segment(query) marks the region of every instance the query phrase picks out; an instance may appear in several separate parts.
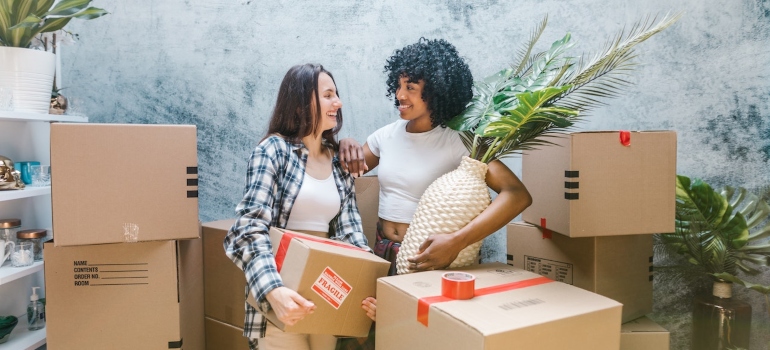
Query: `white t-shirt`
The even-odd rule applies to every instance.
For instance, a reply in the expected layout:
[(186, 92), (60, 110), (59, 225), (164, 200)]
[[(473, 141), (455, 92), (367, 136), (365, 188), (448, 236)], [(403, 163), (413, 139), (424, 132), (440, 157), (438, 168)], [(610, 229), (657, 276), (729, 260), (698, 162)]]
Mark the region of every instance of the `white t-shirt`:
[(408, 133), (406, 129), (407, 121), (400, 119), (395, 122), (380, 128), (368, 137), (367, 143), (373, 154), (379, 158), (378, 175), (380, 185), (378, 214), (380, 218), (398, 223), (410, 223), (420, 198), (429, 185), (439, 177), (457, 168), (463, 156), (468, 156), (469, 152), (465, 147), (458, 132), (448, 128), (437, 127), (425, 133)]
[(305, 173), (303, 179), (301, 186), (291, 210), (289, 218), (286, 225), (287, 229), (292, 230), (324, 232), (328, 232), (329, 228), (329, 224), (340, 211), (341, 203), (340, 195), (336, 186), (333, 174), (332, 172), (327, 179), (319, 180)]

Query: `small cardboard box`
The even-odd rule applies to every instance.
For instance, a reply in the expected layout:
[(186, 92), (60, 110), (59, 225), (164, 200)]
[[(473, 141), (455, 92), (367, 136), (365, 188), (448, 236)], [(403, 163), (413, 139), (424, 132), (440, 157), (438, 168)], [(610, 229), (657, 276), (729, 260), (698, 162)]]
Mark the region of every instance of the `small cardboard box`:
[(56, 247), (51, 243), (45, 243), (45, 276), (46, 288), (47, 348), (53, 350), (88, 349), (172, 349), (201, 350), (205, 347), (203, 313), (203, 287), (201, 259), (202, 253), (200, 240), (191, 240), (80, 246), (74, 247)]
[(533, 204), (522, 213), (523, 220), (571, 237), (602, 236), (665, 233), (674, 231), (676, 177), (676, 134), (672, 131), (624, 132), (610, 131), (568, 133), (548, 140), (556, 144), (525, 152), (522, 158), (522, 179), (533, 199)]
[(653, 235), (637, 235), (573, 238), (554, 233), (546, 234), (538, 227), (522, 222), (507, 225), (507, 242), (508, 264), (608, 297), (623, 304), (622, 322), (627, 322), (652, 312), (653, 287), (652, 276)]
[(243, 329), (216, 320), (206, 316), (205, 322), (206, 350), (249, 350), (249, 339), (243, 336)]
[(378, 215), (379, 201), (379, 184), (377, 176), (365, 176), (355, 179), (356, 197), (357, 204), (361, 216), (364, 233), (368, 241), (369, 248), (373, 248), (376, 241), (376, 231), (377, 223), (379, 219)]
[(221, 322), (238, 327), (243, 328), (245, 317), (244, 304), (245, 300), (246, 282), (244, 272), (233, 263), (225, 254), (223, 244), (225, 236), (235, 220), (227, 219), (202, 224), (203, 256), (204, 289), (205, 297), (204, 313), (208, 317)]
[[(315, 312), (293, 326), (283, 325), (272, 311), (265, 316), (279, 328), (287, 332), (313, 334), (326, 334), (349, 337), (367, 337), (372, 322), (361, 308), (361, 301), (368, 296), (375, 296), (376, 280), (387, 275), (390, 263), (367, 251), (346, 243), (275, 228), (270, 228), (270, 238), (280, 274), (285, 286), (294, 290), (317, 306)], [(247, 301), (256, 306), (254, 295), (250, 294)]]
[(57, 247), (79, 245), (198, 238), (198, 188), (196, 127), (192, 125), (143, 125), (52, 123), (51, 128), (52, 209)]
[(643, 317), (621, 325), (620, 350), (669, 350), (670, 334), (667, 330), (646, 317)]
[(620, 342), (621, 304), (602, 296), (559, 282), (555, 282), (538, 275), (500, 263), (493, 263), (456, 270), (470, 273), (476, 277), (475, 284), (476, 296), (468, 300), (441, 299), (443, 271), (431, 271), (380, 278), (377, 285), (377, 298), (376, 349), (381, 350), (422, 349), (507, 350), (513, 347), (518, 349), (561, 350), (617, 350)]

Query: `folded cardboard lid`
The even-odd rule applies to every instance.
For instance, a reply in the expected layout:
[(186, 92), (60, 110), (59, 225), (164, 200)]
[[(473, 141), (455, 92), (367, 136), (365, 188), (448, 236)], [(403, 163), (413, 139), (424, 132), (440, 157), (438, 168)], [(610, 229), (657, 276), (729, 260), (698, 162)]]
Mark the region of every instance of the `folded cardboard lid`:
[(662, 332), (669, 333), (669, 331), (664, 328), (645, 316), (629, 322), (623, 323), (621, 326), (621, 333), (639, 333)]

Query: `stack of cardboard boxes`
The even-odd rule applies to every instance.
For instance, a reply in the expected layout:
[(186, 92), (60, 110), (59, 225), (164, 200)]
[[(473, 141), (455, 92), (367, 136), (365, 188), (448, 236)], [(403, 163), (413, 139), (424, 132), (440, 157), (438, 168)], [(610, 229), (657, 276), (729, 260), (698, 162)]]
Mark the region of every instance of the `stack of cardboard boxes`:
[[(521, 215), (526, 223), (512, 223), (507, 226), (508, 264), (606, 296), (623, 304), (621, 346), (622, 350), (641, 349), (653, 350), (668, 349), (668, 332), (643, 316), (652, 312), (652, 289), (653, 283), (652, 258), (653, 242), (651, 234), (673, 232), (675, 209), (676, 136), (674, 132), (580, 132), (553, 139), (554, 145), (526, 153), (522, 160), (522, 180), (533, 197), (533, 204)], [(638, 336), (646, 331), (647, 337)]]
[(52, 201), (54, 241), (44, 244), (45, 259), (47, 338), (47, 349), (175, 349), (200, 350), (204, 349), (203, 312), (202, 245), (199, 239), (196, 127), (183, 125), (51, 124)]

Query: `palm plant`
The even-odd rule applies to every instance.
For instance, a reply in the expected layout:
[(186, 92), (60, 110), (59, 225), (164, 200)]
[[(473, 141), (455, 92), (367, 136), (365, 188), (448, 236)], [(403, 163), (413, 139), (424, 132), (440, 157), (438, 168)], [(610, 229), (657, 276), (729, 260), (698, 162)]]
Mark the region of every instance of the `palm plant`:
[(675, 23), (682, 15), (666, 16), (659, 21), (649, 17), (633, 25), (627, 34), (624, 30), (608, 41), (603, 51), (589, 59), (566, 56), (567, 51), (573, 46), (570, 33), (554, 42), (546, 52), (532, 53), (547, 24), (546, 16), (532, 32), (529, 39), (519, 52), (516, 63), (474, 84), (474, 96), (467, 109), (447, 123), (450, 128), (463, 132), (463, 141), (471, 153), (470, 157), (485, 163), (550, 143), (545, 138), (557, 132), (567, 130), (594, 108), (604, 105), (603, 99), (619, 96), (631, 83), (627, 78), (635, 66), (635, 46)]
[(0, 0), (0, 46), (28, 48), (33, 38), (41, 33), (52, 32), (62, 29), (73, 18), (88, 20), (100, 17), (109, 13), (103, 9), (87, 6), (93, 1), (89, 0), (62, 0), (54, 4), (55, 0)]

